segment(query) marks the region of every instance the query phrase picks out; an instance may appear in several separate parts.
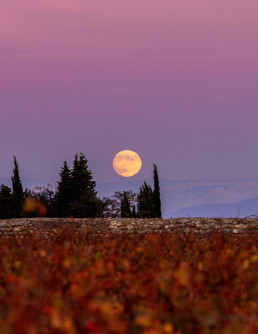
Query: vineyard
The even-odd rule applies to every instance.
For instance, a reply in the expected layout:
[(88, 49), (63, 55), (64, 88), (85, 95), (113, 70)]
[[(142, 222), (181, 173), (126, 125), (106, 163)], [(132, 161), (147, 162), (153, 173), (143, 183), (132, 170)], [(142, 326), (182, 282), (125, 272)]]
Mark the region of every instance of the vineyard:
[(258, 334), (258, 279), (258, 265), (257, 236), (238, 236), (218, 234), (200, 238), (192, 234), (177, 233), (167, 234), (148, 234), (132, 236), (127, 235), (102, 237), (84, 233), (70, 233), (61, 229), (57, 235), (47, 239), (31, 234), (20, 237), (0, 238), (0, 334), (69, 333), (139, 333), (150, 334), (155, 333), (178, 334), (191, 333), (206, 334), (210, 333), (225, 334)]

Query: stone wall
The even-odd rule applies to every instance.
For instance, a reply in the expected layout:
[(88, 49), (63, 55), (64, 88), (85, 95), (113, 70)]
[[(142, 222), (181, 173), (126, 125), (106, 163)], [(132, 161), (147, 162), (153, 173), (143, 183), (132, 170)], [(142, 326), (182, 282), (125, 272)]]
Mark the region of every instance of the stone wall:
[(13, 235), (23, 237), (25, 233), (39, 234), (46, 238), (53, 235), (57, 235), (64, 228), (74, 232), (83, 232), (87, 230), (89, 233), (105, 235), (112, 234), (128, 234), (161, 233), (166, 232), (170, 233), (175, 232), (195, 233), (201, 235), (210, 234), (220, 230), (224, 233), (232, 233), (233, 235), (258, 234), (258, 219), (256, 218), (189, 218), (165, 219), (118, 219), (98, 218), (94, 219), (88, 218), (82, 219), (60, 218), (24, 218), (20, 219), (0, 220), (0, 236), (7, 237)]

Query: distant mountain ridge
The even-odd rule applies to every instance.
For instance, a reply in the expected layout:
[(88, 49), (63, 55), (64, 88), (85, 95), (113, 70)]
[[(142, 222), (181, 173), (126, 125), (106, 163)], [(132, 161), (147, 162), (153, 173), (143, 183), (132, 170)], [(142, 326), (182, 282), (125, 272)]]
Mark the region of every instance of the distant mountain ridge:
[[(32, 189), (36, 186), (47, 185), (48, 183), (48, 182), (44, 180), (40, 180), (35, 178), (22, 178), (22, 184), (25, 191), (25, 188)], [(12, 187), (11, 175), (8, 179), (8, 177), (0, 177), (0, 185), (2, 184), (6, 185), (10, 187)]]
[(182, 217), (219, 217), (223, 218), (238, 217), (243, 218), (247, 216), (254, 215), (258, 215), (258, 196), (257, 198), (253, 198), (233, 203), (227, 204), (221, 203), (206, 203), (198, 205), (192, 206), (187, 207), (179, 210), (170, 212), (166, 212), (166, 218), (171, 217), (175, 218)]
[[(250, 180), (178, 180), (160, 179), (162, 207), (162, 214), (164, 218), (190, 216), (193, 217), (201, 216), (210, 217), (243, 217), (258, 213), (258, 179)], [(97, 182), (98, 196), (102, 197), (113, 195), (115, 191), (132, 190), (137, 193), (144, 180), (153, 187), (153, 179), (131, 179), (123, 179), (111, 182)], [(47, 185), (48, 181), (32, 178), (22, 178), (23, 188), (27, 188), (31, 189), (36, 186)], [(0, 177), (0, 184), (5, 184), (11, 187), (11, 178), (4, 177)], [(57, 182), (52, 180), (53, 189), (55, 189)]]
[[(160, 179), (161, 188), (162, 212), (164, 218), (188, 216), (225, 217), (243, 217), (258, 213), (258, 180), (181, 180), (174, 180)], [(138, 192), (140, 186), (144, 180), (126, 180), (124, 181), (100, 183), (96, 185), (100, 196), (110, 196), (117, 190), (131, 190)], [(146, 182), (153, 186), (151, 178)]]

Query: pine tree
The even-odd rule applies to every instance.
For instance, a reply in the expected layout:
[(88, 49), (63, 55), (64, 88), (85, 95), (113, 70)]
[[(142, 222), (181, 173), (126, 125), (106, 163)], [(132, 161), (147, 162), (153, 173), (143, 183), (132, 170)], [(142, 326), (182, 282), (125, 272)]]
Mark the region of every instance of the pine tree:
[(80, 157), (76, 153), (74, 160), (72, 174), (72, 198), (73, 200), (71, 206), (72, 210), (72, 214), (77, 217), (95, 217), (100, 215), (100, 201), (97, 197), (97, 192), (95, 189), (97, 183), (93, 180), (91, 171), (88, 168), (88, 162), (84, 154), (80, 153)]
[(23, 201), (24, 203), (24, 196), (22, 184), (20, 178), (18, 165), (15, 155), (14, 158), (14, 165), (12, 181), (13, 195), (13, 212), (15, 217), (21, 217), (22, 215)]
[(85, 192), (86, 189), (90, 191), (91, 192), (96, 194), (97, 192), (95, 191), (96, 183), (92, 178), (92, 173), (88, 169), (88, 162), (84, 154), (80, 153), (80, 154), (79, 158), (77, 153), (74, 158), (72, 174), (73, 192), (73, 198), (75, 201), (79, 199)]
[(156, 165), (154, 163), (154, 172), (153, 170), (154, 178), (154, 184), (153, 199), (154, 209), (155, 213), (154, 214), (156, 218), (161, 218), (162, 213), (161, 212), (161, 204), (160, 193), (159, 178)]
[(70, 205), (72, 201), (72, 185), (72, 179), (71, 170), (70, 170), (66, 161), (65, 160), (63, 166), (61, 169), (60, 176), (60, 180), (58, 183), (57, 192), (55, 198), (56, 206), (56, 210), (59, 216), (62, 217), (66, 217), (71, 215), (71, 210)]
[(127, 218), (131, 217), (132, 213), (131, 212), (130, 204), (127, 192), (125, 190), (123, 193), (123, 197), (121, 201), (121, 218)]
[(151, 218), (155, 217), (155, 210), (153, 200), (153, 192), (151, 186), (149, 186), (145, 181), (144, 184), (140, 187), (140, 191), (138, 195), (138, 209), (137, 216), (140, 218)]

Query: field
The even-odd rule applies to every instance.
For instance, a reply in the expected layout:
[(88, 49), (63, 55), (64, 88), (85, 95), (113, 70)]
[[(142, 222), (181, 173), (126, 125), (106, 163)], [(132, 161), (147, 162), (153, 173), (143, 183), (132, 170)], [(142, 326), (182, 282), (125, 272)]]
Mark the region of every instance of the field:
[(37, 236), (29, 235), (23, 238), (0, 238), (0, 334), (23, 333), (29, 334), (40, 333), (170, 333), (186, 333), (251, 334), (258, 333), (258, 278), (258, 265), (257, 236), (241, 237), (225, 236), (218, 234), (202, 239), (192, 235), (174, 234), (99, 237), (88, 234), (69, 233), (64, 230), (57, 236), (46, 240)]

